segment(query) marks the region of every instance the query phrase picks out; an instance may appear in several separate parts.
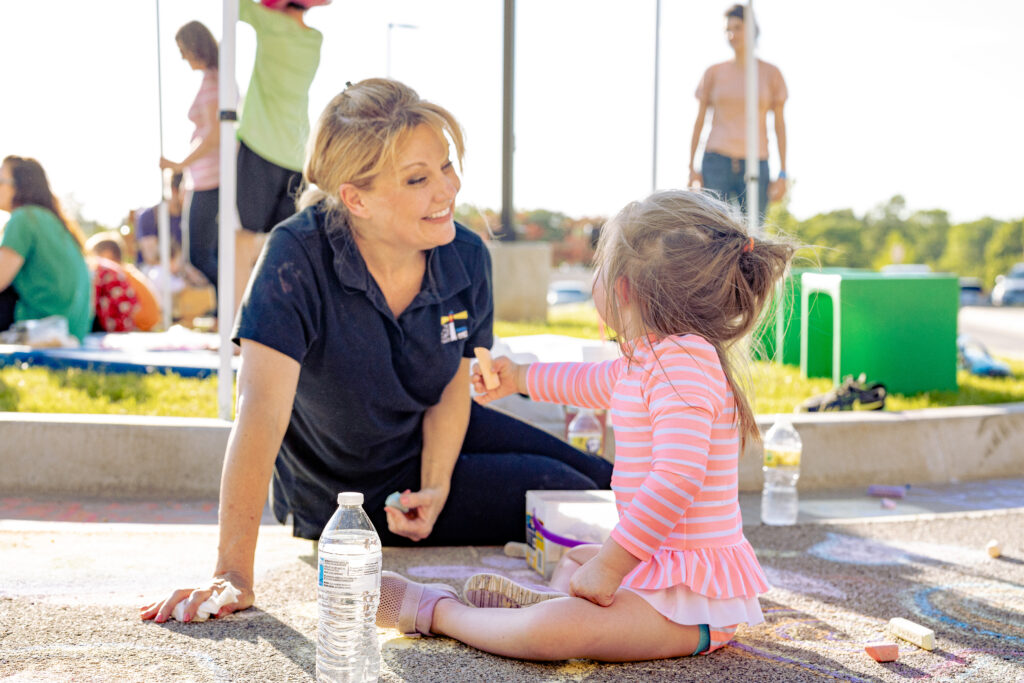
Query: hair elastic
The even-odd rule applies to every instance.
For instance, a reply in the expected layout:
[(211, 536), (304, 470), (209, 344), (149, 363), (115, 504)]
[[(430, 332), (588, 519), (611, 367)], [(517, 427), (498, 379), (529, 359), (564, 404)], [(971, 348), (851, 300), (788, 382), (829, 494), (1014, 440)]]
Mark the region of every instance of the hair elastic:
[(747, 244), (745, 244), (742, 251), (745, 253), (752, 252), (754, 248), (754, 237), (750, 236)]

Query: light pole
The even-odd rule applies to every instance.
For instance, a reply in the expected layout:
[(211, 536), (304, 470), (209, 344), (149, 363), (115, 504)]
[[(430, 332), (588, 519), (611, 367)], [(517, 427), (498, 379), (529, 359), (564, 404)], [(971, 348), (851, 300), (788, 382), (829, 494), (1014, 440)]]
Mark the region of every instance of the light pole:
[(414, 29), (419, 28), (415, 25), (396, 23), (392, 23), (388, 22), (387, 43), (387, 57), (386, 74), (388, 78), (391, 78), (391, 49), (392, 41), (391, 36), (393, 28)]
[(653, 137), (652, 160), (652, 193), (657, 190), (658, 139), (658, 120), (660, 73), (660, 34), (661, 0), (656, 0), (654, 63), (654, 91), (653, 114)]

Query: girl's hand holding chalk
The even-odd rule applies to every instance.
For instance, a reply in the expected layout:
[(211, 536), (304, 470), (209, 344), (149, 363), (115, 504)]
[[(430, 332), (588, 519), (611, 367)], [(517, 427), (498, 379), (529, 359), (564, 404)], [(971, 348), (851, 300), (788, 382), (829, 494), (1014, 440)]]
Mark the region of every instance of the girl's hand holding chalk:
[(489, 391), (500, 387), (500, 379), (493, 369), (491, 355), (488, 349), (484, 347), (475, 347), (474, 352), (476, 356), (485, 387)]
[(473, 350), (477, 357), (477, 362), (473, 367), (471, 373), (471, 379), (474, 390), (478, 394), (473, 398), (482, 405), (511, 394), (525, 391), (525, 369), (529, 366), (516, 364), (506, 357), (502, 356), (492, 360), (489, 351), (482, 347), (477, 347)]

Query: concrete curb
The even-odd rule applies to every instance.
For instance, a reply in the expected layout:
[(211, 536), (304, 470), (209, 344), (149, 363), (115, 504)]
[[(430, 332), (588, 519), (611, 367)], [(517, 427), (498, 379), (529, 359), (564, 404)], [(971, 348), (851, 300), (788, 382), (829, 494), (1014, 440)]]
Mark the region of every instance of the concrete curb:
[(232, 423), (216, 419), (62, 414), (0, 413), (0, 491), (10, 495), (82, 495), (92, 497), (202, 499), (217, 499), (222, 461)]
[[(58, 496), (67, 495), (145, 499), (212, 500), (218, 497), (221, 465), (232, 423), (215, 419), (93, 415), (0, 413), (0, 494), (20, 496)], [(866, 412), (758, 416), (758, 424), (764, 432), (779, 416), (791, 420), (801, 434), (804, 446), (800, 489), (804, 491), (864, 486), (871, 484), (938, 483), (1024, 476), (1024, 403), (884, 413)], [(739, 462), (740, 491), (757, 491), (761, 489), (760, 447), (751, 445)], [(555, 432), (561, 423), (539, 424)]]
[[(758, 423), (764, 433), (779, 416), (789, 419), (800, 433), (803, 445), (800, 488), (806, 490), (861, 486), (872, 484), (938, 483), (1023, 476), (1024, 470), (1024, 402), (986, 406), (969, 406), (896, 412), (850, 412), (758, 416)], [(760, 490), (763, 481), (760, 466), (761, 448), (750, 447), (740, 463), (740, 490)]]

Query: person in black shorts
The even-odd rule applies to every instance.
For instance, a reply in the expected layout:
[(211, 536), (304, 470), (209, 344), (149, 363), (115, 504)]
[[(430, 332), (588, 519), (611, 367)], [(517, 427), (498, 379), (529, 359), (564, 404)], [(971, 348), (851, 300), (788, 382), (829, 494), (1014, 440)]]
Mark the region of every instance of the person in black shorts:
[(236, 233), (235, 306), (237, 310), (253, 267), (271, 228), (294, 214), (309, 127), (308, 112), (308, 91), (318, 68), (323, 37), (320, 31), (305, 24), (305, 12), (312, 6), (324, 4), (329, 0), (240, 0), (239, 19), (253, 27), (257, 41), (256, 57), (241, 113), (238, 131), (239, 147), (237, 162), (237, 207), (242, 230)]
[[(163, 621), (184, 598), (188, 617), (213, 593), (231, 584), (242, 594), (222, 614), (253, 605), (253, 561), (261, 514), (270, 484), (273, 513), (283, 523), (290, 514), (295, 535), (315, 540), (335, 509), (338, 491), (362, 491), (366, 510), (385, 545), (490, 545), (525, 539), (525, 491), (533, 489), (608, 489), (611, 481), (611, 465), (525, 423), (471, 401), (469, 370), (475, 347), (492, 347), (493, 304), (490, 255), (480, 237), (452, 220), (460, 180), (452, 159), (462, 163), (462, 129), (447, 109), (420, 99), (413, 90), (392, 80), (372, 79), (350, 86), (329, 103), (312, 135), (299, 213), (275, 227), (256, 266), (233, 335), (241, 350), (236, 419), (227, 450), (221, 483), (219, 559), (213, 580), (198, 588), (183, 589), (142, 608), (141, 618)], [(408, 513), (384, 505), (387, 495), (398, 490)]]

